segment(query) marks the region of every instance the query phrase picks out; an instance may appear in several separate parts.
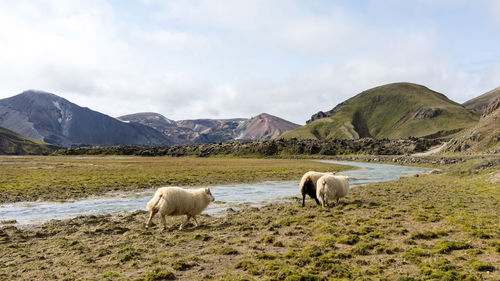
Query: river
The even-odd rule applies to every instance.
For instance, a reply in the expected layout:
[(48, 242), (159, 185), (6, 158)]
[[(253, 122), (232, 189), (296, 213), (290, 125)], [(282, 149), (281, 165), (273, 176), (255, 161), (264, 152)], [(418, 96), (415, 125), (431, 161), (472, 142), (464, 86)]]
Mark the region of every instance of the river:
[[(52, 219), (64, 219), (84, 215), (114, 214), (124, 212), (132, 212), (138, 210), (145, 210), (145, 206), (156, 190), (151, 189), (139, 192), (131, 192), (113, 193), (98, 197), (75, 201), (53, 202), (20, 202), (0, 205), (0, 222), (16, 220), (16, 225), (26, 225), (39, 224)], [(216, 201), (210, 205), (204, 213), (216, 216), (222, 216), (228, 208), (238, 208), (242, 206), (261, 206), (272, 202), (288, 200), (292, 197), (300, 197), (298, 186), (300, 179), (293, 181), (273, 181), (249, 184), (234, 184), (209, 186)], [(351, 187), (363, 184), (395, 180), (401, 177), (427, 173), (434, 169), (429, 168), (346, 161), (319, 161), (325, 163), (347, 165), (358, 168), (338, 173), (349, 176), (349, 182)]]

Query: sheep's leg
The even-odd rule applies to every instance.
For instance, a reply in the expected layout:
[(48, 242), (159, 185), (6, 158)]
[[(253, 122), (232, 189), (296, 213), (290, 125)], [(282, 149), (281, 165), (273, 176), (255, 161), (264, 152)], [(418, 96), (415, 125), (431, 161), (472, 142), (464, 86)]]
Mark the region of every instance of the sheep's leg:
[(316, 198), (314, 198), (316, 202), (316, 203), (319, 207), (320, 203), (319, 200)]
[(153, 209), (150, 213), (150, 215), (146, 224), (146, 228), (149, 228), (151, 225), (152, 217), (153, 219), (154, 215), (159, 211), (157, 210), (153, 208)]
[(166, 222), (165, 215), (161, 215), (161, 219), (163, 226), (163, 230), (167, 230), (167, 226)]
[(195, 223), (196, 227), (197, 226), (198, 228), (199, 224), (195, 216), (191, 217), (194, 219)]
[(183, 222), (179, 228), (179, 230), (182, 230), (187, 223), (191, 217), (192, 216), (187, 215), (187, 217), (185, 221)]
[(302, 194), (303, 196), (302, 207), (306, 206), (305, 205), (305, 200), (306, 194)]

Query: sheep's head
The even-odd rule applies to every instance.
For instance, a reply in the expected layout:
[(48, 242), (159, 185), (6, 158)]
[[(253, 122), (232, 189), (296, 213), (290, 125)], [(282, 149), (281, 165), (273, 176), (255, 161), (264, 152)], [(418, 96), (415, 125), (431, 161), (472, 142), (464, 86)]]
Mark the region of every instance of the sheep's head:
[(215, 199), (210, 190), (210, 188), (205, 188), (205, 192), (208, 196), (209, 197), (211, 202), (215, 201)]

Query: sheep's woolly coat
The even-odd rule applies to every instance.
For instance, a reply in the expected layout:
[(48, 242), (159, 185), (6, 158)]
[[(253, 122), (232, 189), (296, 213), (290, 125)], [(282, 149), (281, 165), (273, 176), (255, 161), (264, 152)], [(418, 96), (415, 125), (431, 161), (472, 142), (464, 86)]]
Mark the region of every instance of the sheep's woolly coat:
[(328, 173), (321, 172), (309, 171), (304, 174), (299, 185), (299, 188), (303, 198), (302, 205), (303, 208), (305, 205), (305, 200), (306, 194), (308, 195), (316, 201), (317, 205), (321, 204), (320, 203), (317, 198), (316, 193), (316, 185), (319, 178), (324, 175), (332, 175), (335, 173), (327, 172)]
[(166, 227), (165, 215), (172, 216), (187, 215), (186, 221), (181, 225), (179, 229), (183, 228), (190, 218), (193, 218), (197, 226), (199, 225), (196, 219), (196, 215), (199, 215), (209, 204), (211, 202), (215, 200), (209, 188), (202, 188), (194, 190), (189, 190), (176, 187), (162, 187), (157, 190), (154, 196), (147, 204), (147, 210), (151, 213), (147, 222), (146, 227), (150, 227), (151, 220), (156, 213), (159, 212), (165, 229)]
[(349, 189), (348, 176), (332, 175), (324, 175), (318, 179), (317, 184), (317, 197), (321, 203), (322, 206), (324, 207), (328, 206), (328, 201), (335, 201), (337, 205), (340, 198), (345, 197), (348, 193)]

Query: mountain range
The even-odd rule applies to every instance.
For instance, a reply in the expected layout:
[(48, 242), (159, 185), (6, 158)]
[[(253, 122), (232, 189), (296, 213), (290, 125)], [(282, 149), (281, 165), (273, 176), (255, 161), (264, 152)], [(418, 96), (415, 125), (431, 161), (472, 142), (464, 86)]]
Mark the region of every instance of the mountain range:
[(223, 142), (238, 140), (253, 140), (268, 139), (276, 137), (285, 131), (300, 126), (274, 116), (264, 113), (251, 118), (223, 119), (208, 119), (173, 121), (157, 113), (140, 113), (123, 116), (116, 118), (82, 107), (54, 94), (41, 91), (29, 90), (15, 96), (0, 100), (0, 126), (28, 138), (59, 146), (71, 146), (100, 145), (104, 146), (123, 145), (146, 145), (150, 146), (163, 145), (200, 143)]
[(62, 146), (83, 146), (142, 145), (153, 146), (162, 145), (228, 142), (239, 140), (255, 141), (279, 138), (320, 139), (355, 139), (364, 138), (393, 139), (411, 137), (419, 137), (452, 139), (449, 151), (457, 151), (495, 149), (500, 137), (499, 114), (496, 106), (500, 99), (500, 87), (461, 104), (452, 101), (442, 94), (421, 85), (409, 83), (393, 83), (366, 90), (339, 104), (330, 110), (313, 114), (304, 127), (265, 113), (249, 118), (217, 119), (171, 120), (160, 114), (151, 112), (137, 113), (115, 118), (77, 105), (59, 96), (41, 91), (30, 90), (9, 98), (0, 100), (0, 127), (6, 128), (0, 131), (0, 153), (5, 154), (20, 153), (30, 153), (33, 148), (23, 150), (19, 147), (46, 146), (39, 153), (46, 153), (47, 144)]
[(202, 119), (174, 121), (167, 118), (160, 114), (148, 112), (149, 113), (139, 113), (118, 117), (119, 120), (132, 123), (139, 123), (153, 128), (161, 132), (179, 144), (196, 143), (228, 142), (236, 140), (246, 140), (250, 141), (257, 140), (265, 140), (275, 138), (284, 132), (299, 127), (299, 125), (269, 114), (263, 113), (248, 119), (243, 118), (223, 119)]

